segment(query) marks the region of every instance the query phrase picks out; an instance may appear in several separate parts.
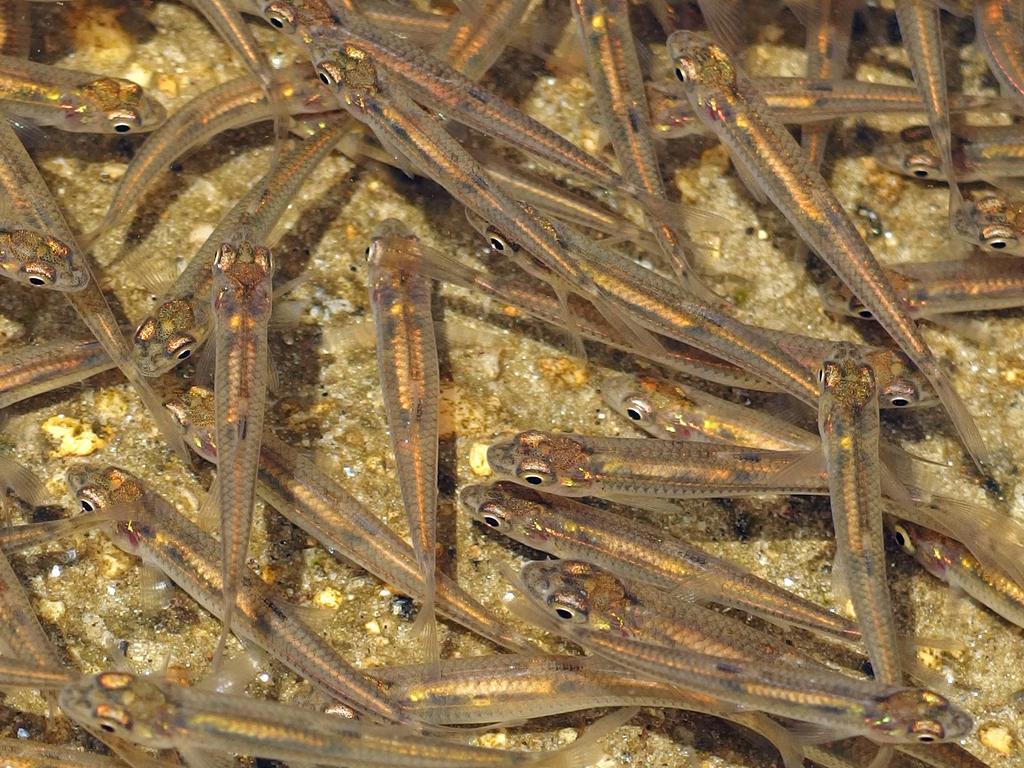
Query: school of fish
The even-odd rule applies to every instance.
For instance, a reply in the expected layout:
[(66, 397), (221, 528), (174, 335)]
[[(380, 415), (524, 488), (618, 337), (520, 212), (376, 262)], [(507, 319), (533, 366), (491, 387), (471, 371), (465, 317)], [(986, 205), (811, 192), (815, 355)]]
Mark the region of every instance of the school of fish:
[(0, 424), (0, 768), (303, 766), (382, 768), (656, 765), (996, 768), (1024, 765), (1024, 495), (1018, 492), (1024, 376), (1017, 349), (1024, 289), (1024, 12), (1018, 0), (419, 0), (0, 1)]

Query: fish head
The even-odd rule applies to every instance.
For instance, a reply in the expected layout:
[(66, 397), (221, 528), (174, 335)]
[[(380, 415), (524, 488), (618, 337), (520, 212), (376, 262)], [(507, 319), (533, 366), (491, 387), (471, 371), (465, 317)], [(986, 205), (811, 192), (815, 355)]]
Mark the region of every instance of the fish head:
[(952, 228), (960, 238), (987, 251), (994, 253), (1017, 255), (1024, 255), (1024, 217), (1019, 216), (1020, 210), (1017, 205), (1010, 206), (1001, 196), (989, 194), (972, 201), (966, 201), (958, 207), (951, 219)]
[(821, 408), (824, 412), (830, 402), (844, 407), (861, 409), (867, 407), (877, 396), (876, 376), (872, 365), (866, 361), (862, 352), (856, 345), (842, 342), (833, 346), (823, 361), (819, 374), (822, 395)]
[(193, 355), (208, 334), (208, 325), (195, 302), (182, 298), (176, 298), (165, 301), (150, 315), (140, 323), (133, 337), (133, 356), (141, 371), (148, 376), (162, 375)]
[(877, 697), (873, 702), (874, 710), (868, 714), (869, 738), (878, 742), (893, 743), (927, 744), (960, 740), (973, 730), (973, 720), (970, 715), (939, 694), (923, 689), (904, 688)]
[(592, 474), (588, 468), (590, 454), (584, 445), (569, 435), (532, 430), (492, 444), (487, 450), (487, 461), (497, 477), (562, 495), (577, 496), (587, 495), (592, 484)]
[(187, 443), (201, 457), (213, 463), (217, 462), (215, 408), (215, 400), (213, 390), (193, 385), (180, 396), (164, 404), (175, 422), (183, 431)]
[(174, 746), (172, 730), (165, 726), (169, 707), (173, 706), (161, 688), (146, 678), (125, 672), (104, 672), (96, 675), (85, 676), (65, 686), (58, 697), (61, 709), (79, 723), (94, 727), (103, 732), (121, 737), (134, 743), (153, 748), (170, 748)]
[(520, 581), (528, 596), (561, 625), (585, 625), (595, 630), (623, 632), (625, 626), (622, 609), (629, 600), (625, 586), (614, 575), (590, 563), (572, 560), (528, 562), (520, 571)]
[(0, 232), (0, 273), (20, 283), (34, 287), (65, 291), (77, 291), (86, 288), (90, 278), (88, 271), (69, 245), (53, 237), (34, 230), (14, 229)]
[(948, 539), (940, 534), (906, 521), (899, 521), (893, 524), (892, 530), (895, 541), (906, 553), (911, 555), (930, 573), (940, 579), (947, 580), (947, 569), (951, 562)]
[(119, 78), (102, 77), (80, 86), (67, 96), (63, 104), (67, 118), (65, 128), (74, 132), (109, 132), (123, 135), (153, 130), (167, 119), (167, 113), (163, 106), (150, 96), (149, 97), (137, 83)]
[(942, 164), (934, 143), (929, 134), (926, 138), (919, 132), (910, 129), (901, 133), (900, 140), (884, 142), (875, 147), (873, 154), (875, 161), (884, 168), (902, 175), (924, 180), (931, 179), (942, 179)]
[(673, 63), (676, 78), (691, 98), (695, 96), (694, 105), (708, 109), (725, 106), (736, 91), (738, 74), (729, 54), (706, 33), (682, 30), (670, 34), (667, 42), (669, 55)]

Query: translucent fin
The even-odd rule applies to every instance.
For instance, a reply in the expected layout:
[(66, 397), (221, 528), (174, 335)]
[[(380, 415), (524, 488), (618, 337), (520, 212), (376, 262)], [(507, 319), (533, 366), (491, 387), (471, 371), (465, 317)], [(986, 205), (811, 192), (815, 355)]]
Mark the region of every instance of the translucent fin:
[(218, 486), (219, 478), (215, 477), (201, 503), (197, 518), (197, 525), (206, 532), (215, 534), (219, 532), (220, 528), (220, 514), (218, 497), (219, 491)]
[(991, 457), (973, 417), (945, 374), (938, 370), (937, 375), (928, 375), (928, 372), (924, 372), (950, 417), (962, 440), (967, 451), (978, 468), (984, 473), (991, 461)]
[(8, 457), (0, 455), (0, 481), (3, 485), (5, 491), (11, 492), (18, 498), (34, 507), (42, 506), (46, 500), (46, 493), (42, 481), (30, 470)]
[(435, 610), (434, 591), (428, 587), (428, 599), (423, 602), (412, 626), (412, 632), (422, 641), (424, 649), (424, 659), (428, 669), (428, 675), (435, 676), (439, 673), (440, 648)]
[(202, 750), (187, 746), (178, 746), (178, 750), (186, 764), (190, 768), (232, 768), (238, 765), (236, 758), (228, 755)]
[(737, 53), (744, 47), (740, 32), (744, 29), (742, 10), (743, 6), (742, 0), (698, 0), (699, 7), (709, 30), (718, 42), (724, 46), (730, 53)]
[(841, 608), (843, 613), (847, 613), (847, 607), (852, 605), (852, 601), (849, 586), (848, 571), (841, 553), (838, 549), (833, 561), (831, 577), (833, 595), (835, 603)]
[(247, 686), (266, 665), (267, 658), (264, 652), (253, 647), (249, 646), (243, 648), (243, 652), (225, 661), (217, 672), (205, 675), (193, 688), (209, 692), (242, 694)]
[[(655, 334), (626, 317), (617, 308), (602, 300), (594, 297), (589, 297), (593, 305), (613, 329), (620, 334), (622, 340), (635, 346), (635, 350), (649, 356), (658, 357), (665, 355), (665, 349)], [(575, 318), (572, 323), (576, 325)]]
[(766, 740), (778, 750), (782, 759), (784, 768), (804, 768), (804, 755), (803, 750), (797, 739), (784, 727), (762, 714), (753, 712), (729, 714), (722, 715), (727, 719), (749, 729)]
[(780, 486), (789, 486), (800, 485), (806, 482), (808, 478), (820, 475), (826, 470), (824, 451), (819, 448), (805, 454), (772, 476), (772, 482)]
[(866, 768), (887, 768), (891, 762), (894, 755), (894, 748), (890, 746), (880, 746), (875, 756)]
[(619, 494), (602, 494), (601, 497), (621, 505), (634, 507), (660, 514), (677, 514), (680, 510), (679, 506), (668, 499), (654, 497)]
[(140, 601), (144, 612), (151, 616), (156, 616), (166, 609), (170, 602), (174, 587), (173, 582), (160, 570), (152, 566), (143, 564), (140, 573)]
[(986, 324), (975, 319), (947, 314), (927, 314), (927, 321), (944, 329), (950, 331), (979, 346), (991, 345), (993, 340), (993, 332)]
[(847, 738), (854, 734), (850, 732), (813, 723), (797, 723), (788, 727), (789, 733), (801, 744), (822, 744)]
[(208, 344), (204, 343), (197, 356), (195, 354), (194, 385), (213, 390), (214, 386), (214, 375), (216, 356), (216, 348), (214, 344)]
[(757, 174), (745, 164), (743, 160), (733, 155), (730, 155), (734, 169), (741, 180), (757, 203), (761, 205), (767, 205), (769, 200), (761, 185), (757, 179)]
[(620, 709), (605, 716), (596, 721), (574, 742), (568, 746), (539, 758), (530, 764), (545, 768), (585, 768), (601, 761), (606, 757), (603, 750), (598, 742), (629, 722), (639, 711), (639, 706)]

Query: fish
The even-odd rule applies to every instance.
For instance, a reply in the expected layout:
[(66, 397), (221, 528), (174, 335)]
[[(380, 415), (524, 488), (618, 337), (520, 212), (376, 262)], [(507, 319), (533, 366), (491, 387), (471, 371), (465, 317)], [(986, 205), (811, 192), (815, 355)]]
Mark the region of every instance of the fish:
[(194, 355), (212, 331), (213, 321), (210, 301), (213, 276), (213, 262), (222, 243), (244, 235), (257, 241), (268, 238), (281, 217), (311, 173), (342, 139), (350, 127), (345, 119), (326, 118), (315, 135), (285, 152), (267, 174), (243, 196), (221, 220), (185, 268), (158, 301), (157, 308), (140, 321), (133, 336), (132, 355), (140, 369), (147, 376), (159, 376)]
[(789, 626), (795, 626), (845, 641), (857, 642), (861, 636), (856, 624), (689, 543), (631, 518), (512, 484), (499, 482), (490, 486), (468, 485), (459, 492), (462, 506), (474, 520), (517, 541), (564, 559), (583, 560), (638, 582), (653, 584), (675, 597), (692, 594)]
[[(152, 133), (129, 163), (102, 218), (82, 240), (91, 243), (122, 220), (144, 196), (155, 179), (188, 151), (223, 132), (272, 118), (273, 112), (258, 76), (246, 75), (226, 82), (204, 91), (181, 107), (157, 130)], [(334, 108), (307, 65), (295, 65), (275, 72), (275, 92), (289, 115), (316, 114)]]
[(496, 478), (510, 480), (547, 492), (569, 497), (598, 496), (612, 500), (637, 500), (644, 497), (669, 498), (703, 498), (723, 496), (761, 495), (768, 493), (823, 493), (823, 473), (809, 473), (776, 482), (777, 475), (808, 455), (805, 451), (765, 451), (729, 445), (652, 440), (648, 438), (597, 437), (530, 430), (492, 443), (487, 450), (487, 461)]
[(388, 682), (390, 694), (408, 708), (430, 722), (468, 724), (513, 722), (599, 706), (647, 706), (684, 709), (705, 713), (736, 723), (761, 735), (780, 751), (787, 768), (801, 768), (803, 747), (783, 728), (766, 716), (752, 712), (741, 712), (715, 698), (659, 681), (640, 677), (598, 657), (540, 655), (500, 655), (443, 660), (439, 670), (431, 674), (429, 664), (374, 669), (374, 674)]
[[(189, 688), (170, 681), (123, 672), (104, 672), (67, 683), (60, 695), (61, 707), (75, 718), (140, 745), (158, 749), (175, 748), (187, 755), (192, 751), (231, 752), (292, 761), (309, 761), (332, 766), (372, 765), (435, 768), (464, 765), (500, 768), (542, 764), (562, 768), (598, 760), (601, 754), (593, 739), (584, 738), (556, 753), (517, 752), (464, 745), (457, 741), (421, 735), (407, 729), (383, 726), (316, 712), (287, 704)], [(606, 730), (599, 725), (592, 730), (603, 736)]]
[(978, 45), (984, 53), (992, 73), (998, 81), (1004, 94), (1017, 102), (1018, 106), (1024, 105), (1024, 36), (1021, 31), (1024, 15), (1019, 5), (1012, 0), (977, 0), (973, 5), (973, 15)]
[(993, 255), (1003, 255), (1024, 256), (1024, 202), (999, 193), (987, 193), (970, 200), (965, 199), (954, 213), (951, 222), (953, 232), (963, 240)]
[[(754, 77), (750, 80), (762, 95), (776, 119), (787, 125), (807, 126), (847, 117), (880, 114), (921, 114), (925, 108), (916, 88), (848, 79), (816, 79), (812, 77)], [(696, 115), (676, 82), (671, 81), (648, 83), (648, 98), (652, 105), (652, 124), (655, 135), (663, 139), (674, 139), (709, 132)], [(954, 112), (977, 111), (1001, 111), (1004, 105), (991, 97), (957, 93), (949, 93), (950, 110)]]
[(956, 209), (960, 195), (955, 180), (949, 111), (949, 101), (940, 23), (940, 11), (932, 0), (896, 0), (896, 13), (902, 39), (909, 56), (915, 85), (921, 95), (925, 106), (932, 138), (938, 150), (938, 155), (943, 174), (950, 186), (950, 213)]
[(879, 455), (880, 425), (874, 371), (851, 347), (838, 343), (822, 363), (821, 382), (822, 390), (818, 422), (827, 473), (831, 507), (836, 539), (836, 574), (844, 582), (856, 614), (875, 679), (887, 685), (902, 684), (903, 671), (888, 584), (882, 516), (882, 467)]
[(62, 341), (27, 345), (10, 351), (0, 356), (0, 408), (4, 408), (17, 402), (73, 384), (117, 367), (100, 343), (91, 337)]
[(906, 521), (902, 520), (892, 524), (893, 537), (904, 551), (912, 556), (927, 572), (945, 582), (953, 589), (965, 593), (1005, 619), (1024, 628), (1024, 591), (1018, 583), (999, 569), (982, 564), (967, 548), (953, 538)]
[[(742, 707), (815, 724), (839, 739), (861, 734), (881, 744), (910, 743), (927, 744), (958, 740), (974, 727), (971, 716), (938, 693), (924, 689), (904, 688), (851, 677), (818, 665), (779, 641), (705, 608), (699, 619), (686, 615), (697, 612), (697, 606), (672, 603), (668, 613), (652, 609), (643, 598), (612, 574), (579, 561), (534, 561), (523, 566), (517, 584), (532, 605), (557, 626), (557, 630), (592, 652), (642, 674), (716, 696)], [(736, 631), (723, 635), (722, 624)]]
[(980, 468), (989, 462), (989, 454), (977, 425), (900, 300), (885, 274), (830, 188), (802, 154), (794, 139), (777, 120), (772, 119), (767, 105), (724, 50), (703, 34), (681, 30), (669, 37), (669, 50), (675, 71), (700, 119), (708, 125), (728, 150), (735, 163), (780, 210), (804, 240), (838, 274), (846, 285), (874, 312), (879, 323), (930, 382), (954, 424), (970, 456)]
[[(388, 584), (418, 599), (427, 592), (412, 548), (381, 520), (300, 452), (265, 430), (261, 447), (257, 489), (259, 496), (295, 525), (301, 528), (333, 554), (344, 557)], [(436, 588), (436, 608), (444, 615), (499, 646), (515, 650), (530, 647), (530, 642), (499, 620), (444, 573), (438, 572)], [(195, 385), (180, 396), (168, 402), (167, 406), (191, 448), (204, 459), (217, 463), (213, 392)]]
[(41, 546), (71, 535), (92, 531), (110, 519), (100, 514), (83, 514), (77, 516), (50, 521), (0, 527), (0, 548), (7, 553), (16, 552), (36, 546)]
[[(530, 0), (486, 0), (480, 4), (466, 8), (450, 19), (442, 37), (432, 46), (433, 54), (472, 81), (479, 81), (500, 57), (526, 15)], [(379, 26), (384, 26), (367, 14), (368, 19)]]
[[(910, 314), (915, 317), (928, 318), (954, 313), (995, 310), (1024, 306), (1024, 264), (1020, 258), (1013, 256), (994, 256), (990, 258), (903, 263), (887, 268), (892, 284), (896, 287)], [(873, 319), (873, 313), (838, 283), (830, 281), (821, 287), (823, 303), (828, 311), (864, 319)]]
[[(170, 503), (147, 488), (137, 476), (117, 467), (78, 465), (67, 470), (66, 481), (85, 513), (106, 513), (117, 519), (103, 530), (114, 545), (162, 572), (217, 619), (224, 608), (219, 543), (182, 515)], [(256, 644), (295, 673), (307, 679), (332, 698), (361, 713), (388, 723), (409, 722), (409, 718), (387, 698), (381, 686), (355, 669), (312, 628), (295, 615), (295, 610), (245, 566), (241, 575), (233, 629), (243, 641)]]
[[(1017, 125), (1005, 126), (958, 126), (952, 142), (953, 168), (956, 180), (960, 182), (986, 181), (996, 186), (1014, 186), (1013, 180), (1024, 174), (1024, 136)], [(921, 126), (912, 126), (901, 131), (897, 139), (878, 144), (873, 151), (873, 157), (880, 166), (893, 172), (922, 180), (947, 181), (935, 143)]]
[(654, 437), (669, 440), (731, 444), (770, 450), (814, 450), (821, 444), (818, 437), (787, 422), (754, 409), (718, 398), (697, 388), (657, 376), (641, 374), (617, 374), (605, 378), (600, 385), (602, 397), (607, 404), (638, 427)]
[(270, 358), (268, 342), (268, 328), (272, 310), (273, 276), (276, 267), (271, 250), (261, 243), (242, 238), (220, 244), (213, 262), (212, 291), (213, 342), (216, 354), (214, 383), (216, 435), (221, 458), (217, 481), (222, 551), (222, 585), (224, 604), (221, 617), (224, 625), (216, 656), (219, 661), (224, 644), (230, 632), (240, 580), (246, 566), (256, 493), (256, 479), (265, 414)]
[(0, 102), (7, 113), (32, 125), (51, 127), (74, 133), (107, 133), (125, 135), (152, 131), (168, 119), (166, 111), (156, 99), (145, 93), (142, 87), (129, 80), (60, 68), (9, 55), (0, 55)]
[[(650, 110), (646, 100), (644, 84), (628, 12), (628, 3), (623, 0), (574, 0), (571, 4), (599, 114), (601, 125), (610, 142), (624, 178), (656, 199), (667, 200), (650, 124)], [(683, 247), (685, 238), (669, 223), (648, 215), (648, 223), (670, 266), (684, 288), (692, 287), (699, 294), (701, 286), (696, 282), (693, 266)]]
[[(419, 259), (419, 240), (400, 220), (388, 219), (378, 225), (367, 252), (369, 299), (376, 335), (377, 367), (395, 464), (413, 547), (425, 587), (419, 620), (423, 633), (427, 661), (439, 659), (437, 635), (434, 619), (438, 537), (437, 524), (437, 490), (440, 384), (437, 346), (431, 309), (432, 287), (430, 279), (403, 266), (401, 259)], [(396, 259), (395, 251), (404, 255)]]

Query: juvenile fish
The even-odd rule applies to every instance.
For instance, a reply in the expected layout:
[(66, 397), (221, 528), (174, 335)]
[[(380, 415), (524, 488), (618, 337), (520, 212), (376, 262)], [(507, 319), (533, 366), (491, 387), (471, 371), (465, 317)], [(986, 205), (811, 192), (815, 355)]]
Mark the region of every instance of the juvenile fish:
[[(958, 126), (952, 145), (954, 175), (958, 182), (988, 181), (998, 187), (1006, 179), (1012, 179), (1024, 175), (1024, 136), (1019, 125), (1005, 126)], [(883, 167), (893, 172), (923, 180), (949, 180), (943, 170), (939, 153), (934, 142), (922, 127), (915, 126), (902, 130), (897, 140), (879, 144), (873, 151), (874, 158)]]
[(501, 655), (443, 660), (438, 670), (431, 672), (429, 664), (375, 669), (373, 673), (388, 682), (390, 695), (427, 722), (471, 724), (518, 721), (596, 707), (643, 706), (684, 709), (716, 716), (746, 727), (761, 735), (781, 752), (786, 768), (801, 768), (802, 762), (801, 747), (786, 730), (767, 717), (758, 713), (738, 712), (714, 697), (642, 677), (598, 657)]
[(556, 754), (507, 751), (463, 745), (457, 741), (419, 735), (411, 730), (386, 727), (321, 713), (286, 704), (188, 688), (152, 677), (146, 678), (123, 672), (106, 672), (69, 683), (60, 694), (61, 707), (78, 721), (88, 723), (143, 746), (159, 749), (175, 748), (187, 755), (192, 750), (236, 753), (334, 766), (393, 766), (397, 768), (451, 768), (457, 766), (505, 768), (541, 764), (564, 768), (600, 759), (600, 750), (587, 737)]
[(498, 479), (507, 479), (552, 493), (569, 497), (598, 496), (615, 500), (635, 500), (642, 497), (675, 498), (699, 498), (770, 494), (818, 494), (824, 491), (824, 473), (809, 473), (780, 482), (776, 478), (780, 472), (806, 456), (806, 451), (765, 451), (729, 445), (678, 442), (635, 438), (600, 437), (544, 432), (532, 430), (492, 443), (487, 452), (488, 463)]
[(117, 367), (99, 342), (91, 339), (76, 340), (27, 345), (0, 356), (0, 408), (76, 383), (103, 372)]
[(1004, 194), (989, 193), (972, 200), (963, 200), (954, 214), (951, 221), (953, 232), (962, 239), (990, 253), (1018, 256), (1024, 256), (1024, 201), (1013, 199)]
[(976, 425), (873, 255), (828, 185), (808, 162), (793, 138), (771, 114), (763, 99), (722, 49), (700, 33), (681, 31), (670, 36), (669, 47), (678, 80), (682, 81), (698, 117), (712, 129), (753, 185), (774, 202), (810, 247), (823, 258), (864, 303), (873, 311), (882, 326), (926, 377), (951, 417), (970, 455), (980, 464), (986, 464), (989, 455)]
[(212, 331), (211, 297), (214, 261), (221, 244), (243, 234), (255, 241), (266, 240), (308, 176), (337, 144), (350, 127), (346, 120), (333, 118), (324, 122), (319, 131), (284, 154), (263, 179), (251, 188), (221, 220), (188, 265), (162, 297), (155, 310), (140, 322), (133, 337), (133, 356), (142, 372), (149, 376), (159, 376), (193, 355)]
[[(143, 197), (156, 177), (192, 148), (223, 132), (272, 118), (273, 111), (259, 79), (251, 74), (227, 82), (203, 92), (180, 108), (142, 145), (129, 164), (100, 223), (83, 240), (91, 242), (120, 221)], [(278, 70), (275, 75), (274, 93), (288, 113), (293, 115), (318, 113), (334, 108), (305, 64)]]
[(1020, 6), (1011, 0), (975, 0), (974, 5), (974, 20), (978, 43), (988, 61), (990, 69), (1000, 84), (1003, 93), (1016, 101), (1018, 105), (1024, 105), (1024, 34), (1022, 30), (1024, 15)]
[(217, 441), (221, 458), (217, 481), (221, 525), (223, 610), (224, 629), (218, 647), (218, 658), (230, 630), (240, 581), (245, 570), (256, 491), (256, 478), (265, 413), (269, 364), (268, 327), (272, 309), (272, 281), (275, 267), (271, 251), (262, 244), (245, 239), (221, 243), (214, 260), (211, 304), (214, 323), (213, 340), (216, 355), (214, 383)]
[[(928, 262), (903, 263), (887, 268), (892, 283), (902, 298), (910, 314), (916, 317), (928, 318), (945, 314), (1015, 308), (1024, 305), (1024, 262), (1019, 258), (1011, 256)], [(874, 314), (837, 282), (828, 282), (822, 289), (822, 299), (828, 311), (871, 320)]]
[[(776, 119), (785, 124), (805, 126), (852, 116), (883, 114), (921, 114), (925, 108), (916, 88), (846, 79), (827, 80), (797, 77), (755, 77), (750, 80), (762, 95)], [(653, 131), (658, 138), (671, 139), (708, 132), (675, 82), (657, 82), (648, 84), (648, 98), (651, 102)], [(950, 93), (950, 111), (999, 110), (1003, 105), (986, 96)]]
[[(933, 691), (885, 685), (840, 674), (803, 657), (788, 646), (717, 613), (705, 610), (700, 619), (680, 620), (667, 613), (651, 610), (644, 600), (614, 576), (591, 565), (574, 561), (529, 562), (520, 573), (520, 586), (531, 603), (557, 624), (558, 631), (593, 652), (647, 676), (713, 695), (743, 707), (815, 724), (842, 738), (862, 734), (879, 743), (929, 743), (958, 740), (973, 728), (971, 716)], [(697, 606), (672, 604), (679, 617), (694, 612)]]
[[(427, 592), (412, 548), (389, 527), (297, 450), (277, 438), (267, 429), (262, 438), (257, 490), (261, 497), (291, 522), (305, 531), (335, 556), (342, 556), (399, 590), (419, 599)], [(437, 609), (445, 616), (502, 647), (520, 649), (530, 646), (528, 642), (498, 619), (443, 573), (438, 573), (436, 588)], [(192, 386), (183, 396), (168, 403), (167, 407), (183, 430), (189, 445), (204, 459), (217, 463), (213, 393), (206, 389)]]
[[(477, 5), (467, 7), (451, 19), (443, 35), (433, 47), (434, 55), (443, 60), (470, 80), (479, 81), (501, 56), (513, 35), (517, 32), (530, 4), (530, 0), (488, 0)], [(381, 25), (367, 13), (366, 18), (384, 28), (397, 31), (385, 25)]]
[(876, 680), (889, 685), (901, 685), (903, 673), (888, 584), (882, 517), (881, 464), (879, 456), (880, 423), (874, 372), (859, 356), (854, 348), (838, 343), (824, 360), (821, 374), (822, 394), (819, 409), (819, 429), (828, 477), (831, 507), (836, 537), (836, 571), (843, 577), (853, 605)]
[(129, 80), (64, 69), (8, 55), (0, 55), (0, 102), (7, 113), (35, 125), (53, 127), (69, 132), (126, 134), (152, 131), (167, 119), (166, 111), (158, 101), (143, 92), (142, 87)]
[(931, 574), (945, 582), (953, 589), (962, 591), (1012, 623), (1024, 628), (1024, 591), (1019, 584), (997, 568), (987, 566), (978, 561), (965, 546), (953, 539), (918, 525), (904, 521), (893, 524), (893, 532), (898, 544)]
[(33, 547), (45, 545), (69, 536), (90, 531), (110, 520), (107, 516), (96, 514), (81, 514), (74, 517), (42, 522), (0, 527), (0, 547), (7, 553), (16, 552)]
[(779, 622), (854, 642), (860, 638), (860, 632), (854, 623), (682, 540), (664, 534), (662, 530), (623, 516), (507, 483), (497, 483), (491, 486), (471, 485), (462, 489), (459, 500), (475, 520), (515, 540), (563, 559), (584, 560), (636, 581), (653, 584), (673, 595), (697, 594), (701, 597)]
[(770, 450), (814, 450), (820, 445), (818, 437), (787, 422), (754, 409), (718, 398), (699, 389), (660, 377), (648, 375), (617, 374), (605, 378), (601, 384), (601, 395), (606, 403), (641, 429), (655, 437), (668, 440), (730, 444)]
[[(102, 468), (79, 466), (68, 470), (67, 482), (85, 512), (114, 513), (120, 518), (104, 531), (115, 545), (163, 572), (205, 609), (219, 619), (223, 608), (219, 543), (176, 511), (166, 500), (148, 490), (136, 476), (115, 467)], [(408, 718), (388, 700), (380, 686), (349, 665), (318, 633), (298, 619), (246, 565), (241, 575), (233, 630), (244, 641), (256, 644), (297, 674), (308, 679), (330, 696), (360, 712), (384, 721), (405, 722)], [(126, 509), (136, 519), (124, 521)]]
[(377, 366), (396, 469), (413, 546), (425, 586), (420, 621), (425, 633), (427, 661), (438, 659), (437, 635), (434, 621), (437, 539), (438, 420), (440, 393), (438, 358), (431, 307), (431, 279), (403, 266), (396, 258), (417, 260), (420, 249), (418, 240), (401, 221), (390, 219), (379, 224), (367, 253), (370, 306), (376, 333)]

